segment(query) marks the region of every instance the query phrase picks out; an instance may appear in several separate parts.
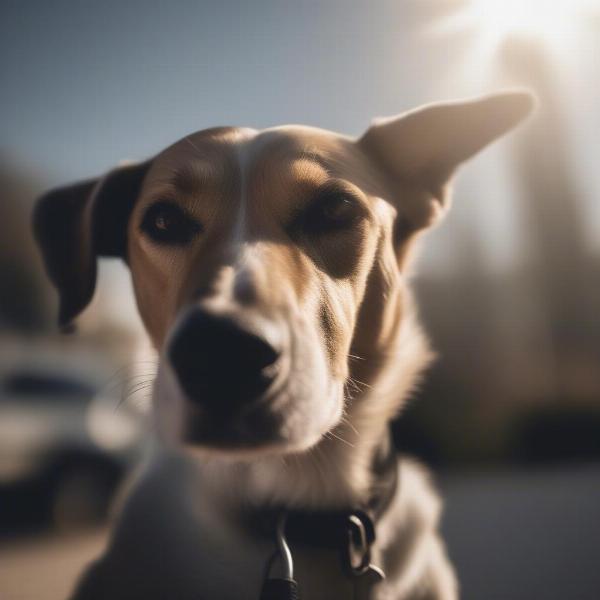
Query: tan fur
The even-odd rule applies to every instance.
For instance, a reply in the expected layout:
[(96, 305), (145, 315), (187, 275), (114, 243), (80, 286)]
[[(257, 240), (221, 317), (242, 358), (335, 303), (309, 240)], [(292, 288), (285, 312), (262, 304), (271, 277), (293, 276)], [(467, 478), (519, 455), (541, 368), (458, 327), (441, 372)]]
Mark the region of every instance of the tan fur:
[[(140, 314), (161, 359), (154, 396), (157, 427), (165, 447), (137, 484), (125, 507), (109, 551), (87, 576), (75, 598), (258, 598), (263, 566), (271, 547), (235, 528), (235, 516), (241, 506), (277, 503), (314, 508), (354, 505), (365, 499), (372, 484), (372, 458), (392, 419), (399, 413), (432, 356), (420, 327), (409, 285), (409, 264), (415, 242), (425, 228), (436, 222), (448, 206), (448, 179), (460, 163), (519, 121), (530, 110), (530, 98), (513, 92), (471, 102), (432, 106), (394, 119), (376, 122), (360, 140), (309, 127), (290, 126), (261, 131), (223, 127), (189, 135), (154, 158), (129, 218), (127, 255)], [(286, 383), (265, 406), (279, 418), (279, 441), (244, 449), (216, 450), (201, 443), (181, 450), (180, 431), (190, 411), (163, 353), (175, 325), (189, 307), (198, 305), (286, 343)], [(400, 462), (400, 485), (391, 507), (378, 523), (375, 559), (388, 572), (388, 579), (373, 592), (376, 599), (456, 599), (457, 585), (437, 532), (440, 504), (421, 468), (406, 460)], [(315, 238), (291, 233), (290, 224), (323, 189), (338, 189), (351, 196), (361, 216), (348, 228)], [(203, 225), (202, 235), (184, 247), (158, 246), (139, 231), (146, 207), (165, 197), (178, 204)], [(300, 549), (295, 554), (299, 580), (307, 600), (344, 597), (351, 592), (332, 555), (320, 550), (310, 553)], [(174, 596), (156, 591), (171, 584)]]

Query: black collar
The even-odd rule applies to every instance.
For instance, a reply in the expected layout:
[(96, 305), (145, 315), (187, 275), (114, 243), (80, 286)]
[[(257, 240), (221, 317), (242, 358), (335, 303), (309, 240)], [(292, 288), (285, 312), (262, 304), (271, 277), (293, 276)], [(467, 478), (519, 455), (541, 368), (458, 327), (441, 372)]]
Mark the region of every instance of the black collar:
[[(276, 549), (266, 565), (260, 600), (296, 600), (300, 597), (298, 585), (293, 576), (293, 557), (288, 542), (313, 548), (326, 548), (338, 551), (341, 570), (353, 583), (353, 598), (368, 598), (372, 587), (385, 578), (384, 572), (377, 566), (371, 563), (371, 549), (375, 541), (375, 522), (385, 513), (395, 496), (398, 484), (398, 468), (396, 454), (390, 434), (382, 440), (373, 460), (373, 481), (371, 493), (361, 505), (333, 510), (305, 510), (282, 507), (250, 512), (245, 519), (250, 528), (263, 537), (268, 534), (274, 540)], [(285, 563), (284, 577), (274, 577), (270, 570), (277, 557)]]
[(251, 511), (245, 515), (245, 520), (250, 530), (262, 537), (272, 538), (278, 515), (286, 514), (285, 536), (290, 543), (322, 548), (340, 549), (343, 554), (348, 552), (349, 538), (369, 550), (375, 540), (375, 523), (385, 513), (395, 496), (398, 485), (398, 477), (397, 454), (390, 435), (382, 440), (373, 460), (373, 482), (370, 495), (364, 502), (354, 506), (322, 510), (291, 508), (277, 506)]

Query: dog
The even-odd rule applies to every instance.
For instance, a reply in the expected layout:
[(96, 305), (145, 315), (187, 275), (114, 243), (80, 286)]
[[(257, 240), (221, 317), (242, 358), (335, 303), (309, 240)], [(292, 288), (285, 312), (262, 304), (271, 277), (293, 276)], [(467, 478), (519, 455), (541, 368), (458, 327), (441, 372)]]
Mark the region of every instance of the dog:
[[(410, 291), (410, 267), (416, 241), (448, 211), (452, 176), (461, 164), (522, 120), (532, 109), (532, 97), (525, 91), (510, 91), (464, 101), (428, 105), (396, 117), (376, 120), (358, 140), (312, 127), (286, 126), (259, 131), (233, 127), (213, 128), (189, 135), (144, 163), (122, 166), (99, 178), (49, 192), (37, 203), (33, 225), (49, 276), (60, 293), (59, 322), (70, 325), (93, 297), (98, 256), (119, 256), (128, 264), (141, 319), (160, 357), (153, 393), (153, 413), (161, 447), (137, 480), (125, 502), (106, 552), (84, 575), (75, 592), (74, 599), (149, 600), (267, 598), (268, 568), (283, 571), (278, 580), (296, 583), (307, 600), (355, 598), (454, 600), (459, 587), (438, 531), (440, 502), (424, 469), (408, 458), (398, 459), (389, 447), (388, 426), (401, 410), (432, 358)], [(253, 526), (277, 513), (274, 539)], [(325, 538), (332, 522), (341, 522), (342, 533), (331, 546)], [(298, 541), (287, 529), (285, 514), (300, 522)], [(340, 567), (340, 545), (348, 568)]]

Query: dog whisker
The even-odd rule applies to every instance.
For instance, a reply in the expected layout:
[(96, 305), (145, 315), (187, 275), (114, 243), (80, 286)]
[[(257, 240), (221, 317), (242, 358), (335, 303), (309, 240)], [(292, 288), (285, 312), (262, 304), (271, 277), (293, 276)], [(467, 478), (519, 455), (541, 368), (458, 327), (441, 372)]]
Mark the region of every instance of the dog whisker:
[(360, 435), (357, 429), (345, 415), (344, 414), (341, 418), (341, 422), (348, 426), (353, 432), (354, 434), (358, 436)]
[[(112, 376), (108, 378), (100, 388), (100, 392), (109, 393), (113, 393), (116, 388), (134, 380), (134, 379), (142, 377), (146, 378), (151, 377), (155, 377), (158, 369), (158, 361), (155, 359), (148, 359), (146, 360), (132, 361), (124, 365), (115, 371)], [(135, 368), (144, 364), (144, 371)], [(152, 365), (152, 369), (148, 371), (148, 365)]]
[(336, 439), (352, 448), (354, 448), (354, 444), (353, 444), (347, 440), (335, 433), (331, 431), (329, 432), (328, 433), (328, 437), (331, 439)]
[(125, 399), (134, 395), (138, 392), (142, 390), (151, 388), (153, 384), (153, 382), (145, 382), (138, 384), (132, 388), (127, 391), (124, 395)]
[(360, 397), (364, 392), (364, 390), (355, 380), (347, 380), (347, 385), (346, 390), (348, 394), (350, 400), (354, 400), (355, 398)]
[(374, 389), (373, 386), (355, 378), (351, 377), (349, 378), (355, 385), (360, 386), (362, 386), (367, 389), (372, 390)]
[[(140, 392), (144, 390), (151, 389), (154, 384), (154, 380), (147, 380), (142, 382), (135, 385), (127, 390), (124, 390), (115, 406), (114, 410), (117, 411), (122, 407), (125, 402), (129, 402), (131, 398)], [(151, 394), (147, 394), (145, 399), (151, 398)]]

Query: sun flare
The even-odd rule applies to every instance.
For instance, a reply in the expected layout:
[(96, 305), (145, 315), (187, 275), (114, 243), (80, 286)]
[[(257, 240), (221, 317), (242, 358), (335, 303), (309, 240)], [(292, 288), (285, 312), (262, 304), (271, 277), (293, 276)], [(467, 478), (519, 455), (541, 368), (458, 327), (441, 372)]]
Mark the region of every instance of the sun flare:
[(570, 0), (471, 0), (470, 7), (467, 9), (475, 20), (479, 21), (484, 28), (492, 35), (501, 38), (514, 33), (554, 39), (565, 32), (565, 25), (574, 15), (578, 3)]
[(459, 4), (462, 8), (439, 24), (444, 32), (469, 29), (477, 29), (488, 42), (499, 44), (508, 36), (515, 35), (537, 39), (550, 45), (561, 46), (571, 43), (581, 21), (591, 14), (598, 11), (600, 0), (465, 0)]

